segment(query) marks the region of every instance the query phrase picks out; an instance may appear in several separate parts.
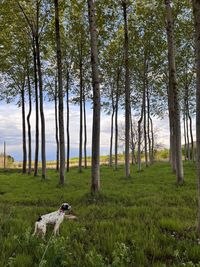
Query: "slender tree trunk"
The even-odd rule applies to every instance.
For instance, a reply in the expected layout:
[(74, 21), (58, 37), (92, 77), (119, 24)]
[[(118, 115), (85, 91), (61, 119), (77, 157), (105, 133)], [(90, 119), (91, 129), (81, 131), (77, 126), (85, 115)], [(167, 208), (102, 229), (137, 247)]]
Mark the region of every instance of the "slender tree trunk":
[(55, 31), (56, 51), (57, 59), (58, 79), (58, 89), (59, 109), (59, 142), (60, 146), (59, 150), (60, 154), (60, 169), (59, 167), (60, 172), (60, 176), (59, 183), (64, 186), (65, 178), (65, 149), (64, 130), (64, 117), (63, 98), (63, 90), (62, 71), (62, 62), (60, 36), (59, 17), (59, 15), (58, 0), (54, 0), (55, 12)]
[(4, 140), (4, 171), (6, 168), (6, 142)]
[(141, 126), (143, 119), (144, 114), (144, 110), (146, 94), (146, 57), (144, 60), (144, 66), (143, 83), (143, 96), (141, 108), (141, 116), (138, 122), (138, 171), (141, 171)]
[(150, 99), (149, 92), (149, 88), (147, 85), (147, 115), (148, 121), (147, 126), (148, 138), (148, 142), (149, 158), (150, 164), (154, 163), (153, 162), (152, 155), (152, 151), (151, 146), (152, 148), (151, 141), (150, 130), (150, 126), (151, 120), (150, 122), (151, 117), (150, 112)]
[(34, 176), (38, 176), (38, 167), (39, 149), (39, 112), (38, 89), (38, 85), (37, 68), (36, 50), (35, 45), (35, 39), (33, 36), (33, 51), (34, 69), (34, 76), (35, 94), (35, 107), (36, 115), (35, 113), (36, 118), (35, 135), (35, 153), (34, 170)]
[(83, 104), (84, 120), (84, 168), (87, 169), (87, 128), (86, 113), (86, 104), (85, 95), (85, 91), (84, 89), (83, 96)]
[(114, 122), (115, 108), (114, 103), (113, 92), (113, 88), (112, 90), (112, 107), (111, 122), (111, 127), (110, 142), (110, 153), (109, 162), (109, 166), (112, 167), (113, 161), (113, 154), (112, 156), (113, 152), (112, 154), (113, 150), (113, 136), (114, 128), (113, 130), (114, 126)]
[(185, 113), (185, 109), (184, 112), (183, 120), (184, 126), (184, 158), (186, 162), (187, 158), (187, 148), (186, 133), (186, 121), (185, 116), (186, 118)]
[(92, 74), (93, 96), (93, 121), (92, 144), (92, 172), (91, 191), (92, 193), (96, 193), (99, 191), (100, 187), (100, 132), (100, 112), (101, 106), (100, 93), (99, 70), (98, 56), (97, 37), (95, 15), (94, 4), (93, 0), (88, 0), (89, 25), (90, 30), (91, 42), (91, 56)]
[(190, 115), (191, 114), (188, 114), (189, 120), (190, 133), (191, 145), (191, 158), (194, 162), (194, 143), (193, 138), (192, 123), (192, 119)]
[(143, 118), (143, 113), (144, 109), (143, 107), (145, 103), (145, 82), (144, 80), (143, 91), (143, 97), (141, 109), (141, 116), (138, 122), (138, 171), (141, 171), (141, 125)]
[(188, 118), (188, 108), (187, 106), (186, 117), (186, 129), (187, 143), (187, 157), (190, 162), (190, 146), (189, 131), (189, 127), (188, 123), (189, 125)]
[(173, 30), (173, 21), (172, 14), (171, 1), (169, 0), (165, 0), (167, 16), (167, 31), (168, 49), (169, 71), (169, 90), (174, 92), (173, 93), (173, 98), (174, 120), (174, 127), (173, 131), (175, 135), (174, 138), (175, 138), (175, 142), (176, 164), (176, 169), (177, 183), (179, 184), (183, 184), (184, 180), (183, 169), (182, 156), (181, 135), (181, 134), (180, 111), (178, 89), (176, 77), (175, 55), (174, 43)]
[(131, 161), (132, 165), (134, 165), (135, 157), (135, 149), (134, 138), (133, 123), (133, 119), (132, 115), (130, 115), (131, 129)]
[(150, 117), (151, 131), (151, 141), (152, 145), (151, 148), (151, 152), (152, 164), (154, 161), (154, 136), (153, 121), (151, 117)]
[(81, 42), (80, 55), (80, 61), (79, 65), (80, 75), (80, 98), (79, 102), (80, 108), (80, 123), (79, 140), (79, 169), (78, 167), (80, 174), (82, 171), (82, 159), (83, 141), (83, 71), (82, 54), (82, 44)]
[(41, 66), (40, 51), (39, 38), (37, 33), (36, 35), (36, 47), (37, 65), (38, 76), (39, 86), (39, 91), (40, 105), (40, 109), (41, 127), (41, 149), (42, 167), (42, 178), (45, 179), (46, 177), (46, 156), (45, 137), (45, 122), (43, 106), (43, 86), (42, 73)]
[(130, 177), (130, 112), (130, 80), (129, 61), (129, 43), (128, 30), (127, 11), (127, 2), (128, 1), (124, 0), (122, 2), (123, 9), (124, 25), (124, 47), (125, 67), (125, 175), (126, 177)]
[(174, 99), (172, 87), (171, 89), (168, 81), (167, 87), (168, 99), (169, 121), (170, 135), (170, 153), (169, 158), (171, 166), (172, 172), (175, 173), (176, 171), (176, 163), (175, 146), (175, 142), (174, 125)]
[(57, 76), (55, 79), (55, 95), (54, 99), (55, 109), (55, 129), (56, 145), (56, 170), (59, 171), (59, 139), (58, 124), (58, 108), (57, 99), (58, 95), (57, 84)]
[(120, 74), (120, 69), (118, 66), (117, 77), (117, 82), (116, 95), (115, 112), (115, 170), (119, 169), (118, 168), (118, 114), (119, 98), (119, 90)]
[(143, 124), (144, 130), (144, 137), (145, 153), (145, 166), (148, 167), (148, 160), (147, 145), (147, 121), (146, 117), (147, 119), (146, 112), (146, 89), (145, 91), (145, 101), (143, 106), (144, 112), (143, 110), (144, 116), (144, 126)]
[(197, 74), (197, 78), (196, 97), (196, 134), (197, 142), (196, 140), (197, 152), (197, 170), (198, 190), (198, 222), (197, 231), (199, 238), (200, 236), (200, 4), (199, 0), (193, 0), (194, 19), (195, 21), (196, 41), (196, 59), (197, 67), (196, 65)]
[(69, 71), (67, 71), (67, 78), (66, 95), (66, 101), (67, 113), (66, 124), (67, 140), (67, 158), (66, 171), (69, 172), (70, 163), (69, 159), (70, 161), (70, 136), (69, 119), (69, 81), (70, 83), (69, 78)]
[(24, 84), (23, 87), (21, 91), (21, 95), (22, 107), (22, 121), (23, 143), (23, 170), (22, 168), (23, 173), (26, 173), (27, 160), (27, 156), (26, 141), (26, 127), (25, 110), (25, 95)]
[(189, 132), (189, 124), (188, 120), (189, 120), (188, 116), (189, 112), (189, 108), (188, 97), (189, 99), (188, 92), (188, 88), (187, 73), (187, 68), (186, 66), (186, 71), (185, 75), (186, 79), (185, 88), (185, 111), (184, 109), (185, 115), (185, 122), (186, 132), (187, 148), (187, 159), (190, 160), (190, 147)]
[(32, 106), (31, 91), (30, 75), (29, 72), (29, 66), (27, 66), (27, 73), (28, 85), (28, 89), (29, 105), (29, 111), (27, 117), (28, 133), (28, 174), (31, 174), (31, 170), (32, 156), (32, 151), (31, 147), (32, 149), (31, 142), (31, 126), (30, 119), (32, 110)]

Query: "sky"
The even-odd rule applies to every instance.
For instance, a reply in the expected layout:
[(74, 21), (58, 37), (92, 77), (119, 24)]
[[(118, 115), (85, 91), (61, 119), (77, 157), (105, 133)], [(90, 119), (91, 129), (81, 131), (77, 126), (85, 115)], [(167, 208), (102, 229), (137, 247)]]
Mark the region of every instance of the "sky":
[[(0, 101), (0, 153), (3, 152), (3, 142), (6, 141), (6, 150), (8, 154), (14, 157), (15, 161), (22, 161), (22, 130), (21, 109), (13, 103), (7, 104)], [(54, 111), (54, 107), (53, 103), (45, 103), (44, 108), (46, 128), (46, 154), (47, 160), (55, 160), (56, 156), (55, 128)], [(72, 104), (70, 106), (70, 126), (71, 148), (71, 157), (78, 157), (79, 129), (79, 107)], [(109, 153), (110, 127), (111, 123), (110, 121), (110, 117), (102, 112), (101, 115), (101, 155), (108, 155)], [(165, 147), (169, 147), (169, 133), (168, 118), (166, 117), (162, 120), (155, 118), (153, 118), (154, 125), (157, 130), (158, 134), (157, 142), (162, 143)], [(88, 147), (87, 149), (88, 155), (91, 155), (92, 121), (92, 110), (90, 105), (88, 103), (87, 108), (87, 121), (88, 143)], [(34, 153), (35, 126), (35, 113), (34, 108), (31, 116), (32, 132), (32, 149)], [(124, 115), (122, 110), (119, 115), (119, 124), (123, 126), (124, 120)], [(119, 150), (123, 151), (123, 144), (121, 144)], [(28, 107), (26, 105), (26, 111), (28, 111)]]

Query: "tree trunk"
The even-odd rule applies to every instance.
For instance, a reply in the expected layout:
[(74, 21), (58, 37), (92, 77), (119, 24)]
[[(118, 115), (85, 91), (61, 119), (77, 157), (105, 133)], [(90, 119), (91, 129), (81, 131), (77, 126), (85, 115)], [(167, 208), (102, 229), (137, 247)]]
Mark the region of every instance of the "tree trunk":
[(58, 95), (57, 84), (57, 76), (56, 74), (55, 83), (55, 95), (54, 99), (55, 109), (55, 129), (56, 145), (56, 170), (59, 171), (59, 139), (58, 124), (58, 109), (57, 111), (58, 107), (57, 100)]
[(37, 64), (38, 75), (39, 87), (40, 106), (41, 130), (41, 148), (42, 166), (42, 178), (45, 179), (46, 177), (46, 156), (45, 137), (45, 122), (43, 106), (43, 86), (42, 75), (41, 66), (40, 53), (40, 49), (38, 36), (36, 36), (36, 46)]
[(152, 144), (150, 133), (150, 125), (151, 121), (150, 108), (150, 99), (149, 92), (149, 88), (147, 85), (147, 116), (148, 120), (147, 127), (148, 137), (149, 157), (150, 164), (154, 163), (153, 162), (152, 155), (152, 146), (151, 142)]
[(84, 89), (83, 96), (83, 104), (84, 120), (84, 168), (87, 169), (87, 128), (86, 113), (86, 104), (85, 95), (85, 91)]
[(194, 143), (193, 138), (192, 123), (192, 119), (190, 115), (191, 114), (188, 114), (189, 120), (190, 133), (191, 145), (191, 158), (194, 162)]
[(27, 66), (27, 73), (28, 85), (28, 89), (29, 105), (29, 111), (27, 117), (28, 133), (28, 174), (31, 174), (31, 169), (32, 157), (31, 136), (31, 125), (30, 120), (32, 109), (31, 91), (30, 75), (29, 72), (29, 66)]
[(124, 48), (125, 68), (125, 175), (126, 177), (130, 177), (130, 112), (130, 82), (129, 63), (129, 43), (128, 30), (127, 11), (127, 1), (125, 0), (123, 0), (122, 4), (123, 8), (124, 26)]
[(119, 169), (118, 168), (118, 117), (119, 95), (119, 90), (120, 74), (120, 69), (118, 66), (117, 76), (117, 80), (116, 95), (115, 112), (115, 170)]
[(189, 118), (188, 116), (189, 114), (189, 108), (188, 97), (189, 99), (188, 92), (188, 88), (189, 84), (188, 86), (187, 75), (187, 68), (186, 66), (186, 71), (185, 78), (186, 76), (185, 91), (185, 120), (186, 132), (187, 148), (187, 159), (190, 160), (190, 147), (189, 132), (189, 120), (188, 122)]
[(184, 126), (184, 158), (186, 162), (187, 158), (187, 147), (186, 132), (186, 121), (185, 116), (186, 118), (185, 113), (185, 109), (184, 112), (183, 120)]
[(36, 115), (35, 113), (36, 119), (35, 137), (35, 153), (34, 170), (34, 176), (37, 176), (38, 174), (38, 166), (39, 148), (39, 111), (38, 94), (38, 85), (37, 68), (36, 50), (35, 45), (35, 39), (33, 36), (33, 51), (34, 69), (34, 76), (35, 94), (35, 105)]
[(172, 89), (170, 88), (169, 81), (167, 85), (168, 101), (169, 119), (170, 137), (170, 153), (169, 158), (171, 166), (172, 172), (175, 173), (176, 171), (176, 162), (175, 147), (175, 143), (174, 126), (174, 98)]
[[(147, 69), (146, 54), (144, 54), (144, 65), (143, 82), (143, 96), (141, 108), (141, 116), (138, 122), (138, 171), (141, 171), (141, 126), (143, 119), (143, 117), (145, 114), (144, 110), (145, 112), (146, 92), (146, 84), (147, 76), (146, 78), (147, 73)], [(144, 128), (146, 128), (146, 123), (144, 123)], [(145, 156), (145, 162), (146, 160), (146, 154)], [(145, 131), (144, 129), (144, 133), (145, 135)], [(146, 146), (147, 148), (147, 143)]]
[(174, 43), (173, 30), (173, 21), (172, 14), (171, 1), (169, 0), (165, 0), (167, 16), (167, 32), (168, 48), (169, 80), (169, 90), (174, 92), (173, 93), (173, 100), (174, 120), (174, 124), (173, 122), (174, 129), (173, 129), (175, 141), (176, 165), (176, 169), (177, 183), (179, 184), (183, 184), (184, 180), (183, 171), (182, 154), (181, 137), (181, 132), (180, 113), (179, 98), (178, 93), (178, 89), (176, 77), (175, 55)]
[(63, 99), (63, 90), (62, 71), (62, 66), (61, 49), (60, 36), (59, 19), (59, 15), (58, 0), (54, 0), (55, 12), (55, 31), (56, 51), (57, 59), (58, 79), (58, 89), (59, 109), (59, 138), (60, 150), (59, 148), (60, 156), (60, 169), (59, 167), (60, 172), (60, 176), (59, 183), (64, 186), (65, 178), (65, 149), (64, 130), (64, 118)]
[(148, 161), (147, 146), (147, 121), (146, 117), (147, 119), (146, 112), (146, 89), (145, 91), (145, 99), (143, 107), (144, 111), (143, 110), (144, 116), (144, 126), (143, 124), (144, 128), (144, 137), (145, 153), (145, 166), (148, 167)]
[(189, 120), (188, 115), (188, 108), (187, 106), (186, 117), (186, 127), (187, 141), (187, 157), (190, 162), (190, 146), (189, 131), (189, 127), (188, 123), (189, 125), (188, 118)]
[(152, 145), (151, 148), (151, 152), (152, 164), (154, 161), (154, 136), (153, 121), (151, 117), (150, 117), (151, 131), (151, 141)]
[(69, 169), (70, 165), (69, 167), (70, 160), (69, 162), (70, 156), (70, 136), (69, 121), (69, 71), (67, 71), (67, 78), (66, 93), (66, 101), (67, 113), (66, 124), (67, 140), (67, 158), (66, 171), (69, 172)]
[(99, 165), (100, 157), (100, 112), (101, 106), (100, 93), (99, 70), (98, 56), (97, 37), (96, 26), (95, 15), (94, 4), (93, 0), (88, 0), (89, 25), (91, 40), (91, 56), (92, 74), (93, 96), (93, 121), (92, 144), (92, 172), (91, 191), (92, 193), (96, 193), (99, 191), (100, 187), (100, 163)]
[(24, 84), (23, 87), (21, 91), (21, 95), (22, 107), (22, 124), (23, 140), (23, 170), (22, 168), (23, 173), (26, 173), (27, 158), (26, 141), (26, 127), (25, 110), (25, 97)]
[(144, 109), (143, 107), (145, 103), (145, 81), (142, 82), (144, 82), (143, 87), (143, 97), (141, 109), (141, 116), (138, 122), (138, 171), (141, 171), (141, 125), (143, 118), (143, 113)]
[(81, 42), (80, 53), (80, 60), (79, 64), (80, 76), (80, 98), (79, 102), (80, 108), (80, 123), (79, 140), (79, 169), (78, 167), (80, 174), (82, 171), (82, 158), (83, 140), (83, 71), (82, 54), (82, 44)]
[(133, 119), (132, 115), (130, 115), (131, 129), (131, 161), (132, 165), (134, 165), (135, 157), (135, 149), (134, 138), (133, 123)]
[(4, 171), (6, 168), (6, 142), (4, 140)]
[(196, 41), (196, 59), (197, 67), (196, 65), (197, 74), (197, 78), (196, 97), (196, 135), (197, 139), (196, 143), (197, 151), (197, 169), (198, 189), (198, 222), (197, 231), (199, 238), (200, 236), (200, 4), (199, 0), (193, 0), (194, 19), (195, 21)]
[(113, 128), (114, 124), (114, 120), (115, 108), (114, 103), (113, 92), (113, 88), (112, 90), (112, 94), (111, 92), (112, 96), (112, 107), (111, 122), (111, 127), (110, 142), (110, 153), (109, 162), (109, 166), (112, 167), (113, 162), (113, 158), (112, 153), (113, 155), (112, 151), (113, 153), (113, 132), (114, 128), (113, 130), (114, 126)]

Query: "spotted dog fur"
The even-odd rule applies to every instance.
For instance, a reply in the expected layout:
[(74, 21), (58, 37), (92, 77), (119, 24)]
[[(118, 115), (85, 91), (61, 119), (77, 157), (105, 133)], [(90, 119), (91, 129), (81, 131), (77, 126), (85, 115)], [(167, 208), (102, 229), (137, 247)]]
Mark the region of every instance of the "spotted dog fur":
[(60, 225), (63, 221), (65, 216), (65, 212), (71, 209), (71, 206), (67, 203), (63, 203), (60, 208), (56, 211), (51, 213), (40, 216), (36, 222), (35, 223), (35, 229), (33, 235), (33, 236), (37, 234), (41, 234), (43, 238), (45, 237), (47, 225), (50, 224), (54, 225), (54, 235), (60, 234), (59, 233), (59, 229)]

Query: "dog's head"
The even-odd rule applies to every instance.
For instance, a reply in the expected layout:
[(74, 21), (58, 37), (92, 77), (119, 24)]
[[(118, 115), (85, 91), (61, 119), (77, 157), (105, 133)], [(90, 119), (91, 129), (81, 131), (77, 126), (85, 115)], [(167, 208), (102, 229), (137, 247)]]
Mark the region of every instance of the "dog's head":
[(60, 211), (61, 209), (64, 213), (65, 212), (71, 209), (71, 206), (67, 203), (63, 203), (60, 208)]

